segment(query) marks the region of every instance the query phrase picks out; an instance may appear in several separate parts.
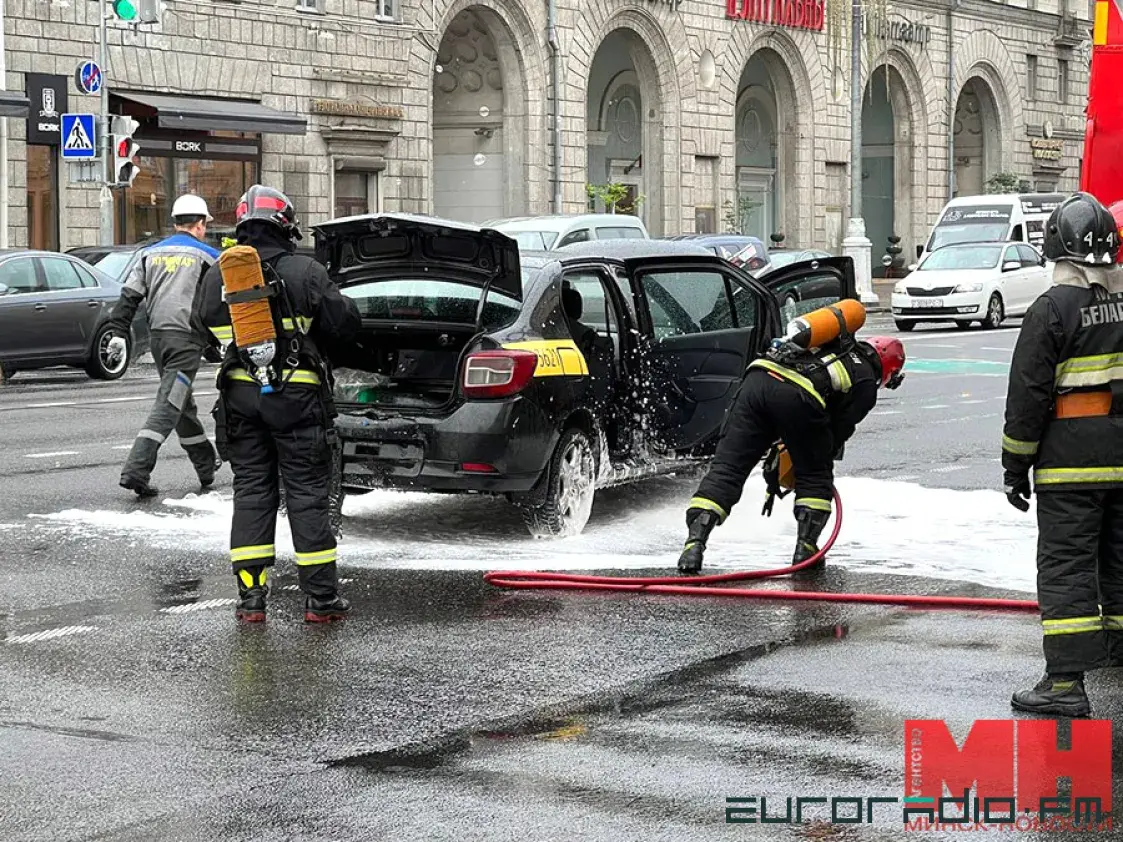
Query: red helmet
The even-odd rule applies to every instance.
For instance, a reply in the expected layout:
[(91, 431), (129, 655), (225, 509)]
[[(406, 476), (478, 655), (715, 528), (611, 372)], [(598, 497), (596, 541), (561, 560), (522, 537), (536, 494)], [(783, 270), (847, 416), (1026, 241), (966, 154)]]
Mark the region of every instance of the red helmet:
[(904, 379), (903, 369), (906, 357), (904, 347), (900, 340), (892, 337), (880, 336), (874, 336), (864, 341), (875, 350), (880, 361), (882, 373), (880, 386), (889, 389), (896, 389)]
[[(1110, 206), (1109, 210), (1114, 220), (1121, 239), (1123, 239), (1123, 201), (1118, 201)], [(1117, 253), (1116, 263), (1123, 263), (1123, 247)]]

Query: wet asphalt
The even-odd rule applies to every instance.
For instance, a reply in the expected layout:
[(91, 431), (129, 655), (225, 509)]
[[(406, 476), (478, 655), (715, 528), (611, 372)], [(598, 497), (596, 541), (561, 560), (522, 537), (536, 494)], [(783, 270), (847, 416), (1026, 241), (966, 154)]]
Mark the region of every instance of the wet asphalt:
[[(899, 813), (879, 810), (874, 824), (831, 824), (820, 809), (801, 825), (728, 824), (725, 799), (903, 795), (905, 720), (944, 718), (960, 740), (973, 720), (1010, 718), (1009, 694), (1040, 674), (1040, 639), (1033, 615), (914, 611), (873, 607), (668, 597), (504, 592), (490, 587), (474, 571), (385, 569), (373, 560), (342, 568), (356, 614), (340, 627), (305, 628), (291, 567), (280, 565), (265, 627), (237, 628), (230, 615), (232, 583), (222, 554), (110, 531), (57, 530), (37, 516), (72, 509), (117, 512), (143, 510), (115, 485), (121, 462), (155, 388), (154, 371), (140, 365), (118, 384), (96, 384), (65, 370), (18, 376), (0, 391), (0, 570), (0, 840), (601, 840), (900, 839)], [(1005, 375), (1017, 328), (995, 331), (920, 330), (902, 337), (917, 370), (899, 391), (886, 396), (849, 447), (841, 473), (901, 480), (941, 488), (996, 488), (1002, 481), (997, 459)], [(1009, 595), (961, 583), (851, 572), (835, 567), (814, 583), (773, 582), (763, 587), (931, 594)], [(506, 558), (518, 550), (512, 523), (473, 500), (443, 498), (431, 505)], [(1123, 719), (1123, 681), (1108, 672), (1088, 680), (1097, 718)], [(167, 447), (154, 477), (169, 497), (191, 493), (190, 470), (178, 448)], [(623, 523), (645, 501), (645, 489), (621, 489), (599, 496), (594, 518)], [(395, 511), (393, 528), (456, 538)], [(653, 484), (660, 499), (690, 496), (684, 479)], [(199, 379), (200, 404), (209, 409), (209, 380)]]

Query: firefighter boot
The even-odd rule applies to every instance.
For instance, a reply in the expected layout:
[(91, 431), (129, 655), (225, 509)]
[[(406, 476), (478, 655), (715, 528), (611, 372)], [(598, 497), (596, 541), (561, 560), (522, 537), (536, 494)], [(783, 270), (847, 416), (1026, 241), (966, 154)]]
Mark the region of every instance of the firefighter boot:
[[(797, 522), (797, 540), (792, 562), (793, 566), (802, 563), (819, 552), (818, 540), (830, 517), (830, 512), (811, 509), (804, 506), (796, 506), (795, 515)], [(821, 559), (812, 566), (801, 572), (813, 572), (821, 570), (825, 565), (825, 560)]]
[(684, 574), (698, 574), (702, 568), (703, 556), (707, 540), (714, 527), (720, 522), (720, 518), (715, 512), (701, 509), (690, 509), (687, 513), (688, 536), (678, 562), (678, 570)]
[(338, 587), (336, 563), (330, 562), (323, 564), (302, 566), (298, 568), (300, 586), (306, 595), (305, 606), (305, 623), (328, 623), (345, 619), (351, 608), (351, 603), (338, 594)]
[(238, 621), (250, 623), (257, 623), (264, 622), (266, 618), (266, 598), (268, 593), (267, 576), (267, 568), (263, 566), (255, 566), (238, 570), (235, 575), (237, 580), (240, 598), (236, 606), (235, 616)]
[(1017, 692), (1013, 696), (1011, 702), (1012, 707), (1018, 710), (1033, 713), (1072, 717), (1085, 717), (1091, 714), (1091, 706), (1084, 688), (1083, 673), (1047, 675), (1046, 673), (1034, 688)]

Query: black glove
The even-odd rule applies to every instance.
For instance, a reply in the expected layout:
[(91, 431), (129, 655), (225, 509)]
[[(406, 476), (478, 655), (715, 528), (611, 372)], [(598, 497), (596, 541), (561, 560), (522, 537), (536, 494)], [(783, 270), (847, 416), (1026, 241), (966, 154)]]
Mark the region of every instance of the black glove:
[(208, 343), (203, 352), (203, 358), (210, 363), (220, 363), (223, 359), (223, 352), (217, 347)]
[(1010, 504), (1022, 512), (1027, 512), (1030, 507), (1029, 501), (1032, 493), (1031, 486), (1028, 474), (1014, 474), (1007, 472), (1004, 478), (1004, 490)]

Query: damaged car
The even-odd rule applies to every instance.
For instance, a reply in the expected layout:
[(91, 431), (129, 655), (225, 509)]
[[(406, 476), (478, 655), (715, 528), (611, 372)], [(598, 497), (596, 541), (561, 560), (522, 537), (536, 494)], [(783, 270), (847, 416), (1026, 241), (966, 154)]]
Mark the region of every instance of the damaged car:
[[(846, 256), (794, 264), (758, 280), (707, 249), (686, 242), (623, 240), (580, 243), (558, 252), (520, 253), (517, 242), (499, 232), (431, 217), (383, 214), (337, 219), (315, 226), (316, 252), (343, 293), (357, 303), (364, 324), (358, 344), (337, 354), (335, 397), (342, 450), (342, 487), (348, 495), (386, 487), (412, 491), (502, 494), (518, 507), (533, 536), (578, 534), (589, 519), (595, 490), (699, 466), (713, 453), (723, 420), (748, 366), (791, 317), (855, 295), (853, 264)], [(782, 313), (779, 302), (798, 304)]]

